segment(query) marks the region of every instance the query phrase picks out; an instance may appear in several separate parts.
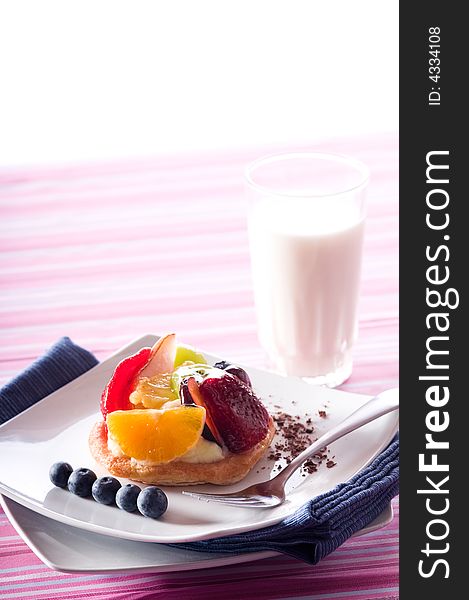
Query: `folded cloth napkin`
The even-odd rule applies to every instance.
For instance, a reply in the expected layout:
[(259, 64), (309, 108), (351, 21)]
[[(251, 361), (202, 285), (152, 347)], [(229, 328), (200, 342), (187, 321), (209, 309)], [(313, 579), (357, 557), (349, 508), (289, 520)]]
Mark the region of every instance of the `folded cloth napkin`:
[[(397, 437), (372, 463), (347, 482), (340, 484), (333, 489), (309, 501), (293, 514), (276, 525), (253, 531), (204, 541), (170, 545), (174, 547), (200, 551), (232, 554), (273, 550), (294, 556), (312, 564), (316, 563), (343, 543), (354, 533), (367, 525), (380, 514), (398, 492), (399, 480), (399, 441)], [(4, 422), (98, 364), (97, 359), (88, 351), (74, 344), (68, 337), (63, 337), (47, 352), (13, 380), (0, 389), (0, 421)]]
[(39, 358), (16, 377), (0, 389), (0, 423), (3, 423), (31, 406), (40, 400), (84, 373), (99, 363), (93, 354), (75, 344), (67, 337), (63, 337), (50, 348), (44, 355)]

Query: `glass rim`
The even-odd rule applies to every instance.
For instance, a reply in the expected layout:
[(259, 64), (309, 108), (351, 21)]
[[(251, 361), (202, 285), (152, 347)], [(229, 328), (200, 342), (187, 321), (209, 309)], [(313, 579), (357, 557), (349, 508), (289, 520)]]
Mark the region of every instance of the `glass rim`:
[[(307, 151), (276, 153), (263, 156), (253, 161), (246, 166), (244, 172), (245, 179), (248, 185), (255, 190), (274, 196), (293, 198), (320, 198), (343, 195), (363, 188), (368, 184), (370, 176), (370, 171), (367, 165), (358, 159), (339, 153)], [(354, 168), (361, 176), (359, 183), (350, 187), (338, 191), (327, 193), (314, 193), (310, 192), (300, 193), (295, 193), (279, 190), (256, 182), (253, 176), (254, 171), (261, 166), (271, 163), (280, 162), (300, 158), (313, 158), (326, 161), (346, 164)]]

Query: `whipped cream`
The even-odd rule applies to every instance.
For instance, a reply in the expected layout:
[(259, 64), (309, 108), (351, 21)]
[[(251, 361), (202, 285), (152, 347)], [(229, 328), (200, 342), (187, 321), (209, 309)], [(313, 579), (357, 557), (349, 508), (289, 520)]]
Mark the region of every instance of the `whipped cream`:
[(176, 460), (183, 462), (192, 463), (211, 463), (220, 461), (225, 457), (222, 448), (216, 443), (209, 441), (202, 437), (200, 437), (198, 441), (193, 448), (192, 448), (185, 454)]
[(111, 436), (108, 432), (108, 436), (107, 445), (109, 450), (113, 456), (120, 457), (125, 455), (120, 446)]

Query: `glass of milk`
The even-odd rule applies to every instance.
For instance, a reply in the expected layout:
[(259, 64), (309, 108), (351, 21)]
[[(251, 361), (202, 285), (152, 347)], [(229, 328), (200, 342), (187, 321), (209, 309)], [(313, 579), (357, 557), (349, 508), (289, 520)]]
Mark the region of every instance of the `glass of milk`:
[(312, 383), (335, 387), (347, 379), (352, 371), (352, 350), (357, 334), (357, 313), (365, 216), (365, 196), (369, 175), (367, 167), (355, 159), (339, 155), (309, 152), (284, 154), (262, 158), (249, 165), (246, 171), (247, 190), (249, 202), (248, 223), (253, 282), (260, 342), (277, 370), (285, 374), (299, 376)]

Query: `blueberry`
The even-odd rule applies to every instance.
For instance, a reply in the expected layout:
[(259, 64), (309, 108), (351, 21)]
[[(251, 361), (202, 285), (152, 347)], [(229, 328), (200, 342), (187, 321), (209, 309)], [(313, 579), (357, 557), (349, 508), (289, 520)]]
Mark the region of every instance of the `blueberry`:
[(137, 505), (140, 512), (145, 516), (156, 519), (160, 517), (167, 510), (168, 502), (166, 494), (159, 488), (155, 486), (149, 486), (141, 491), (137, 500)]
[(215, 368), (218, 368), (224, 370), (231, 364), (226, 361), (222, 360), (223, 361), (216, 362), (214, 365)]
[(193, 399), (191, 395), (187, 384), (187, 380), (184, 380), (181, 384), (180, 386), (179, 393), (181, 401), (181, 404), (192, 406), (196, 406), (196, 404)]
[(97, 477), (95, 473), (87, 468), (80, 468), (73, 471), (68, 480), (68, 488), (70, 492), (81, 497), (87, 497), (91, 496), (93, 483), (96, 481)]
[(205, 422), (204, 427), (201, 436), (208, 441), (214, 443), (218, 444), (220, 446), (219, 442), (217, 440), (210, 429), (206, 423)]
[(119, 481), (113, 477), (107, 476), (97, 479), (92, 486), (92, 496), (99, 504), (110, 505), (115, 503), (117, 491), (122, 487)]
[(68, 480), (73, 470), (70, 464), (65, 462), (55, 462), (50, 468), (49, 473), (49, 477), (51, 481), (55, 486), (63, 488), (67, 487)]
[(135, 512), (137, 509), (137, 498), (142, 489), (138, 486), (133, 484), (126, 484), (117, 491), (116, 498), (116, 503), (119, 508), (128, 512)]
[(245, 370), (238, 366), (231, 364), (226, 361), (221, 361), (216, 363), (215, 363), (214, 367), (222, 369), (236, 377), (251, 388), (253, 388), (249, 377)]

